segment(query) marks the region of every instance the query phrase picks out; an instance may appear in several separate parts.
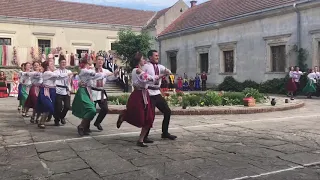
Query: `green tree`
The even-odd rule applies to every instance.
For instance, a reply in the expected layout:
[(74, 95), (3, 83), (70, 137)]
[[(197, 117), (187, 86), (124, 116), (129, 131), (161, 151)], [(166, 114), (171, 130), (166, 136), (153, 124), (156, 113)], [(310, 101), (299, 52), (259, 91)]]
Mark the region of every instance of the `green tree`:
[(119, 40), (114, 43), (114, 49), (119, 56), (123, 56), (127, 60), (126, 64), (127, 62), (131, 68), (133, 68), (132, 59), (136, 52), (140, 52), (145, 56), (150, 49), (151, 43), (151, 37), (145, 32), (143, 32), (139, 34), (134, 33), (131, 29), (125, 29), (127, 30), (122, 30), (118, 32), (118, 39)]

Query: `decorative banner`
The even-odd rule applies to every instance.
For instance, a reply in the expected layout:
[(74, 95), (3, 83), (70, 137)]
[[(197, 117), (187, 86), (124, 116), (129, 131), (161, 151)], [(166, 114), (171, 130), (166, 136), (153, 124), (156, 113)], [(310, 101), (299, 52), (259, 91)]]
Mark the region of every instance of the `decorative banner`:
[(51, 48), (47, 47), (46, 46), (45, 51), (46, 56), (48, 56), (51, 52)]
[(0, 65), (2, 65), (2, 61), (3, 53), (3, 47), (4, 46), (0, 45)]
[(3, 53), (2, 66), (7, 66), (7, 46), (5, 45), (3, 45)]

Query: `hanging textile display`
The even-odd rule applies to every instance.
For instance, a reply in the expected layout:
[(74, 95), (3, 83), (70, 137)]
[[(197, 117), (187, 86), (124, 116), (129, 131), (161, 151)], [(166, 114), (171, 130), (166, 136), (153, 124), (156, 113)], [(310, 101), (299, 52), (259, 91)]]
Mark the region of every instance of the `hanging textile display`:
[(51, 52), (51, 48), (47, 47), (46, 46), (45, 51), (46, 56), (48, 56)]
[(2, 61), (3, 53), (3, 47), (4, 46), (0, 45), (0, 65), (2, 65)]
[(3, 45), (3, 49), (2, 60), (2, 66), (7, 66), (7, 54), (8, 56), (7, 50), (7, 46), (5, 45)]

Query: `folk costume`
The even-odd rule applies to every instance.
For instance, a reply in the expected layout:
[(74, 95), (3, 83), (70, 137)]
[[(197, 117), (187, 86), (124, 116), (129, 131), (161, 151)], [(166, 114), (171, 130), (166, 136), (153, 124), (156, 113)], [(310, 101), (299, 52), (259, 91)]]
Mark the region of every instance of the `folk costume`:
[[(40, 89), (40, 85), (41, 85), (43, 81), (42, 78), (42, 73), (34, 71), (35, 72), (29, 72), (27, 73), (28, 75), (31, 79), (31, 84), (32, 82), (31, 88), (30, 88), (28, 97), (25, 103), (25, 106), (27, 109), (32, 108), (33, 110), (33, 114), (30, 121), (32, 123), (34, 123), (35, 116), (37, 111), (37, 101)], [(38, 113), (38, 118), (40, 115), (40, 113)]]
[(195, 78), (195, 90), (201, 90), (200, 83), (200, 78), (197, 74)]
[(183, 82), (183, 91), (189, 91), (189, 84), (188, 79), (184, 79)]
[[(32, 83), (31, 85), (31, 80), (29, 75), (28, 73), (30, 72), (22, 72), (21, 75), (22, 86), (21, 87), (20, 102), (21, 108), (22, 106), (23, 111), (25, 111), (25, 103), (28, 97), (29, 91), (31, 87)], [(26, 112), (23, 112), (22, 116), (23, 115), (24, 117), (28, 117), (30, 116), (26, 114)]]
[(192, 91), (194, 91), (194, 88), (195, 82), (193, 78), (190, 78), (189, 83), (189, 89)]
[(72, 104), (72, 114), (77, 117), (83, 120), (82, 121), (82, 122), (86, 122), (85, 127), (78, 126), (78, 132), (80, 136), (87, 135), (89, 135), (89, 131), (90, 121), (93, 120), (96, 114), (96, 108), (92, 98), (92, 80), (102, 78), (106, 76), (105, 74), (100, 73), (96, 73), (95, 70), (87, 68), (82, 68), (79, 74), (79, 88), (76, 94)]
[(175, 81), (175, 77), (172, 73), (170, 76), (169, 74), (169, 87), (170, 91), (174, 90), (175, 88), (174, 79)]
[(300, 88), (300, 79), (302, 74), (303, 76), (303, 72), (299, 71), (293, 71), (292, 74), (292, 78), (293, 78), (296, 85), (296, 89), (297, 88), (295, 92), (295, 95), (296, 93)]
[(18, 74), (16, 73), (14, 73), (13, 78), (12, 88), (10, 92), (10, 95), (8, 96), (14, 97), (18, 97), (18, 93), (19, 91), (18, 92), (19, 81)]
[(293, 77), (293, 72), (295, 71), (290, 71), (289, 73), (289, 77), (288, 81), (286, 85), (286, 89), (288, 93), (289, 92), (290, 97), (291, 95), (291, 100), (294, 100), (293, 96), (293, 92), (296, 92), (297, 88), (296, 84)]
[[(56, 126), (59, 126), (61, 121), (61, 124), (66, 124), (65, 117), (70, 108), (70, 77), (68, 76), (67, 78), (59, 79), (56, 80), (56, 92), (55, 107), (55, 111), (53, 115), (54, 117), (54, 122)], [(62, 74), (68, 74), (72, 73), (70, 70), (58, 68), (58, 69), (53, 72), (59, 75), (59, 76)]]
[[(169, 125), (171, 114), (171, 110), (163, 96), (162, 96), (160, 91), (161, 81), (157, 80), (152, 83), (154, 84), (148, 86), (148, 90), (150, 97), (152, 103), (154, 107), (156, 107), (164, 114), (164, 118), (162, 124), (162, 133), (161, 137), (163, 138), (167, 138), (173, 140), (177, 138), (176, 136), (172, 135), (168, 132)], [(153, 76), (153, 77), (157, 75), (158, 76), (161, 74), (171, 74), (171, 71), (166, 68), (162, 65), (155, 63), (147, 62), (143, 67), (143, 71), (148, 73), (148, 75)], [(145, 141), (148, 141), (148, 137), (149, 131), (145, 137)]]
[(177, 80), (178, 80), (177, 87), (180, 91), (183, 90), (183, 80), (181, 76), (179, 76)]
[(139, 74), (137, 72), (138, 67), (132, 70), (132, 81), (134, 89), (135, 90), (131, 93), (126, 106), (126, 110), (124, 110), (121, 114), (123, 122), (124, 121), (125, 121), (130, 124), (139, 128), (143, 127), (152, 128), (152, 127), (154, 120), (155, 114), (153, 105), (152, 105), (148, 90), (147, 89), (148, 85), (154, 81), (155, 77), (150, 75), (147, 74), (149, 73), (143, 72)]
[(1, 76), (0, 79), (0, 98), (5, 98), (9, 96), (8, 91), (7, 93), (7, 89), (6, 76)]
[(45, 122), (50, 114), (54, 114), (55, 110), (56, 92), (56, 80), (65, 79), (69, 78), (68, 77), (68, 73), (63, 73), (59, 74), (55, 72), (50, 71), (46, 71), (42, 74), (43, 82), (41, 86), (37, 102), (37, 111), (42, 114), (42, 115), (41, 119), (38, 125), (41, 128), (45, 128)]
[(166, 76), (163, 76), (161, 80), (161, 88), (162, 90), (167, 91), (168, 87), (168, 83), (167, 78)]
[(316, 92), (316, 74), (314, 72), (310, 72), (312, 73), (309, 73), (307, 77), (308, 77), (308, 81), (306, 85), (303, 89), (302, 92), (306, 94), (308, 98), (311, 98), (312, 93)]
[[(111, 81), (116, 79), (118, 77), (114, 76), (113, 77), (113, 78), (110, 77), (111, 75), (112, 77), (113, 73), (106, 69), (101, 68), (101, 69), (96, 68), (96, 73), (102, 74), (103, 76), (93, 80), (92, 89), (92, 98), (95, 104), (95, 108), (97, 104), (98, 104), (100, 108), (100, 111), (94, 123), (94, 127), (95, 125), (98, 129), (102, 131), (103, 129), (101, 125), (101, 124), (103, 120), (106, 116), (108, 112), (108, 105), (107, 98), (108, 98), (106, 90), (104, 88), (107, 80), (109, 80)], [(106, 74), (109, 74), (109, 77), (107, 77)]]
[(207, 75), (206, 73), (202, 73), (201, 76), (202, 87), (202, 91), (206, 91), (206, 87)]

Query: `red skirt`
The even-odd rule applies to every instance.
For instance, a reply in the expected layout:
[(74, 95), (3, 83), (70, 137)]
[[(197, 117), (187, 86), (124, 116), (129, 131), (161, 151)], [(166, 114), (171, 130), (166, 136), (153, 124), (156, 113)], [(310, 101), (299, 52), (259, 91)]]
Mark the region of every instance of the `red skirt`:
[(27, 99), (25, 103), (25, 107), (30, 108), (31, 108), (35, 109), (37, 104), (37, 102), (39, 91), (39, 87), (34, 85), (32, 85), (29, 91), (29, 94)]
[(297, 87), (293, 79), (291, 78), (290, 77), (286, 85), (286, 90), (289, 92), (295, 92), (297, 89)]
[(146, 91), (146, 95), (148, 104), (146, 106), (143, 99), (142, 90), (136, 90), (131, 93), (126, 106), (127, 108), (123, 113), (123, 120), (136, 127), (140, 128), (142, 127), (151, 128), (153, 124), (155, 116), (155, 110), (152, 104), (151, 105), (150, 97), (148, 91)]
[(5, 98), (9, 96), (9, 94), (7, 92), (7, 87), (0, 87), (0, 98)]

